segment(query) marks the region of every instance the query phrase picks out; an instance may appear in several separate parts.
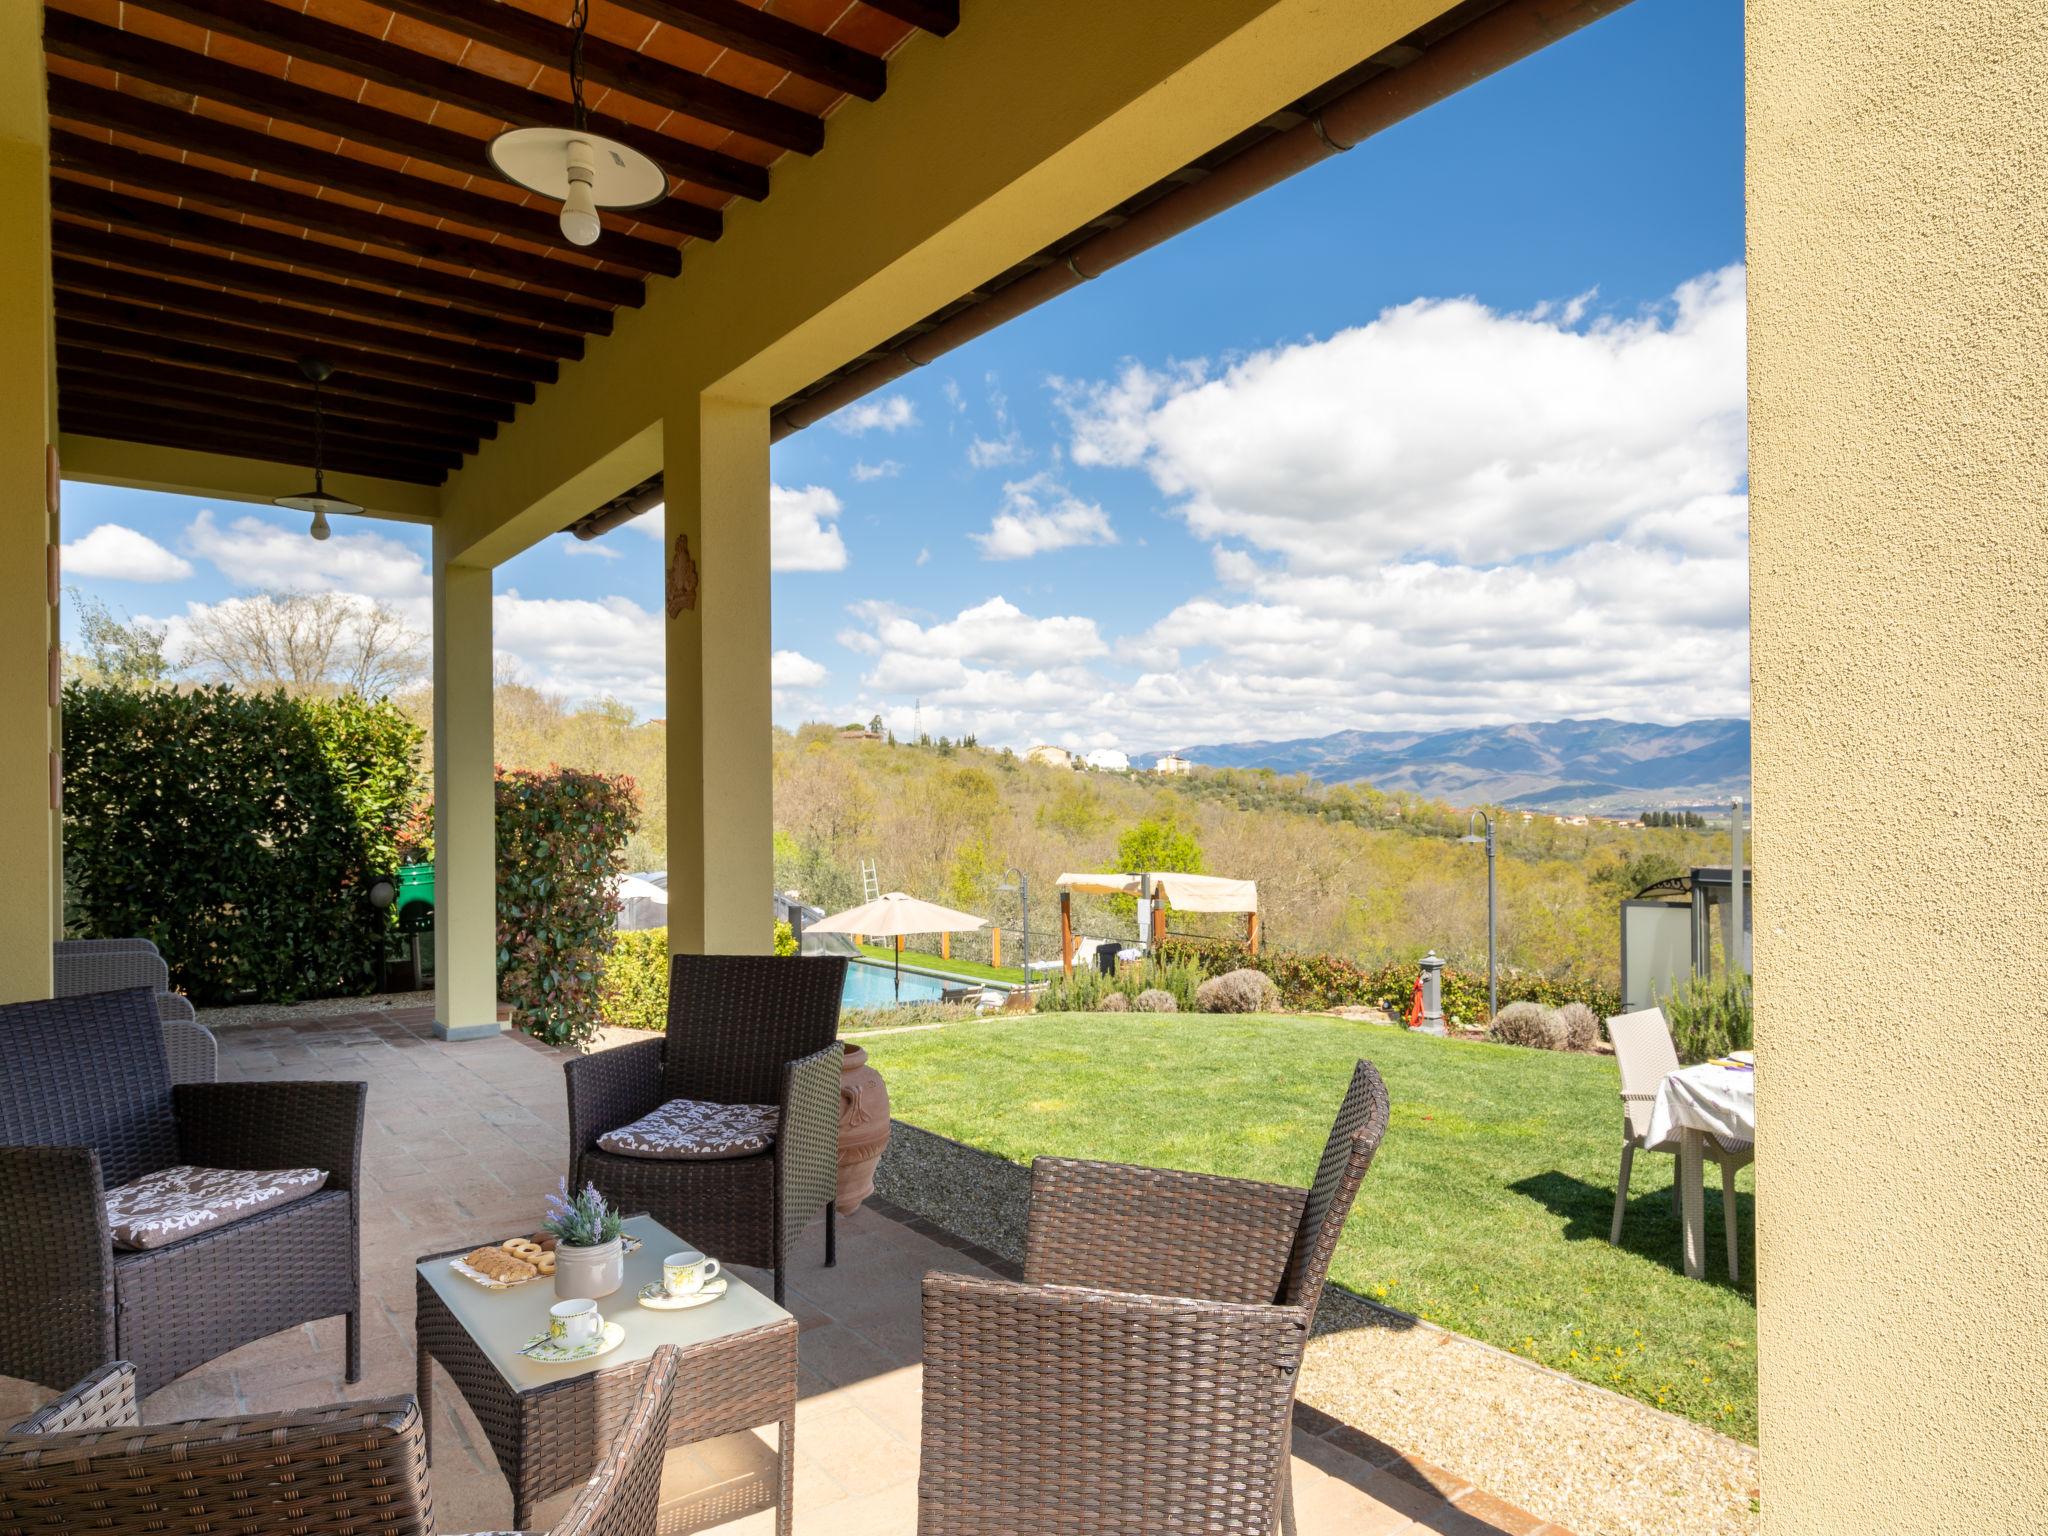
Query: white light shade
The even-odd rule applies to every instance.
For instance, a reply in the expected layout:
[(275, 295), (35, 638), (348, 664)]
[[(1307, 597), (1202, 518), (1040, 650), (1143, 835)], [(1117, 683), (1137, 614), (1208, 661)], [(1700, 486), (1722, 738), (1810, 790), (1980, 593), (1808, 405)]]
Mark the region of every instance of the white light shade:
[(668, 197), (671, 181), (658, 163), (631, 147), (599, 135), (568, 128), (520, 128), (503, 133), (491, 142), (488, 153), (494, 166), (507, 180), (564, 203), (561, 220), (564, 236), (577, 245), (594, 243), (599, 233), (598, 208), (630, 209), (648, 205)]
[(311, 491), (275, 498), (273, 504), (285, 508), (315, 514), (315, 524), (311, 534), (317, 539), (326, 537), (326, 516), (356, 514), (364, 511), (363, 506), (324, 492), (324, 487), (317, 486)]

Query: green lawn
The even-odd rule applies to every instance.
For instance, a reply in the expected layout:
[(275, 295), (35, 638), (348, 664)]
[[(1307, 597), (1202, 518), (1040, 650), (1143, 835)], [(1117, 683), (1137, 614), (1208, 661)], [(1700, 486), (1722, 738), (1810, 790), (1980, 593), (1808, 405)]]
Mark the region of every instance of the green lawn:
[(1329, 1018), (1118, 1015), (1033, 1015), (951, 1025), (939, 1031), (865, 1037), (862, 1042), (888, 1080), (897, 1117), (1023, 1163), (1038, 1154), (1076, 1155), (1307, 1184), (1354, 1059), (1369, 1057), (1387, 1079), (1392, 1124), (1333, 1263), (1333, 1278), (1357, 1292), (1754, 1442), (1756, 1408), (1751, 1169), (1739, 1176), (1745, 1280), (1727, 1283), (1716, 1173), (1709, 1166), (1707, 1279), (1689, 1282), (1682, 1273), (1679, 1223), (1671, 1208), (1672, 1156), (1639, 1156), (1622, 1247), (1606, 1242), (1619, 1152), (1618, 1077), (1611, 1059), (1446, 1040)]
[[(912, 951), (906, 948), (901, 957), (904, 965), (954, 974), (965, 978), (1020, 983), (1024, 980), (1023, 970), (1015, 967), (996, 967), (966, 960), (941, 958), (938, 954)], [(865, 943), (859, 946), (865, 954), (876, 960), (894, 964), (895, 956), (893, 946)]]

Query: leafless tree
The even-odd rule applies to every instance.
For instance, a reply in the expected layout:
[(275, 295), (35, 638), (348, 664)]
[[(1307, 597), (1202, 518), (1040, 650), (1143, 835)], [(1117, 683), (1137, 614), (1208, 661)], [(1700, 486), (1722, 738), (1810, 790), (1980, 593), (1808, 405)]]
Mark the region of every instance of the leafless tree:
[(322, 695), (353, 691), (370, 698), (390, 694), (420, 681), (427, 673), (426, 641), (393, 608), (355, 594), (329, 593), (268, 593), (216, 603), (190, 623), (186, 665), (240, 689), (262, 692), (280, 688), (293, 695)]

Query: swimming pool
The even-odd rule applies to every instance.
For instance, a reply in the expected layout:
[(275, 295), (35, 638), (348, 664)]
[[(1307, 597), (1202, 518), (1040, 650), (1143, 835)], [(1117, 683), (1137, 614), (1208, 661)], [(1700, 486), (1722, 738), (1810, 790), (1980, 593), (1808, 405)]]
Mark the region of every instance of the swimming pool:
[(906, 969), (902, 972), (900, 1000), (896, 989), (893, 968), (889, 965), (856, 960), (849, 963), (842, 997), (842, 1008), (880, 1008), (894, 1006), (900, 1001), (904, 1003), (934, 1001), (941, 999), (946, 984), (937, 978), (924, 973)]

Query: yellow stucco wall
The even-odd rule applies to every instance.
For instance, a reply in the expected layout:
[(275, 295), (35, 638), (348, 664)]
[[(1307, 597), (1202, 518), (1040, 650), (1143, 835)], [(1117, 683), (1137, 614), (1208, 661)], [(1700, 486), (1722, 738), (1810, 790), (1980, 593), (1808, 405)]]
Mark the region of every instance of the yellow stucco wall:
[(2034, 0), (1751, 0), (1747, 15), (1759, 1142), (1758, 1271), (1764, 1528), (1772, 1535), (2039, 1531), (2048, 1516), (2048, 775), (2048, 12)]
[(51, 339), (46, 126), (38, 14), (32, 6), (0, 5), (0, 217), (7, 229), (0, 243), (0, 432), (0, 658), (0, 714), (10, 725), (0, 736), (0, 938), (0, 1003), (47, 997), (51, 987), (51, 950), (58, 907), (58, 826), (51, 800), (50, 750), (56, 731), (48, 684), (48, 655), (55, 631), (47, 562), (58, 531), (46, 505), (46, 451), (54, 436), (54, 353)]

